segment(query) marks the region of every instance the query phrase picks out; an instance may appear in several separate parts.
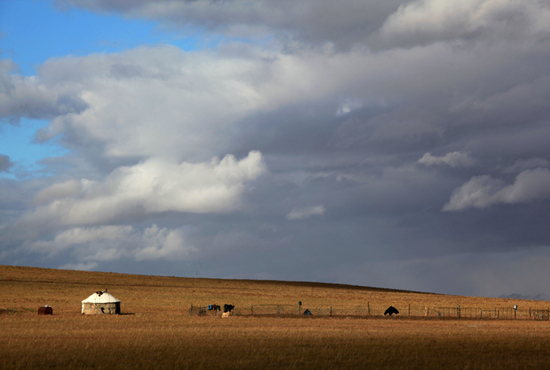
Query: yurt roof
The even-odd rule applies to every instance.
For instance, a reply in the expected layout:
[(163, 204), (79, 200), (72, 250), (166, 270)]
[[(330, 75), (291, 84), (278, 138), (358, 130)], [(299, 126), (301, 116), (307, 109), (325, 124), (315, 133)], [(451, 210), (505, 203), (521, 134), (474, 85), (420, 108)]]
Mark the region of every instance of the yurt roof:
[(112, 303), (121, 302), (118, 300), (109, 293), (105, 291), (104, 292), (98, 291), (100, 292), (96, 292), (90, 296), (86, 299), (81, 302), (84, 303)]

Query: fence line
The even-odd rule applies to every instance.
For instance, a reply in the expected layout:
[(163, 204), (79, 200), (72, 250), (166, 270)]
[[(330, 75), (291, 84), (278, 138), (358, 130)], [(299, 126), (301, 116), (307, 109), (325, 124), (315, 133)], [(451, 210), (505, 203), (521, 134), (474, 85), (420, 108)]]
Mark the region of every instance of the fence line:
[[(407, 304), (393, 305), (399, 312), (398, 317), (406, 317), (446, 319), (493, 320), (533, 320), (550, 321), (550, 309), (532, 309), (494, 308), (462, 307), (458, 305), (453, 307), (440, 307), (418, 306)], [(305, 315), (307, 309), (312, 316), (331, 317), (382, 317), (390, 304), (373, 304), (369, 302), (365, 305), (347, 306), (330, 306), (316, 307), (304, 305), (272, 304), (262, 304), (246, 306), (236, 306), (231, 315), (242, 316), (267, 316), (284, 317)], [(207, 305), (190, 305), (189, 316), (221, 316), (221, 311), (209, 310)]]

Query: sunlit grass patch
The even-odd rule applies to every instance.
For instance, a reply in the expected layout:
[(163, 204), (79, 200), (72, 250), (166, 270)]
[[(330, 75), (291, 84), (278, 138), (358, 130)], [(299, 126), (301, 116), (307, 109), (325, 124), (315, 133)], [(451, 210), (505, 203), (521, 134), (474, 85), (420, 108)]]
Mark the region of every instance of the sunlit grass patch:
[[(545, 321), (521, 320), (449, 320), (408, 316), (403, 312), (391, 319), (380, 314), (368, 316), (266, 316), (236, 315), (224, 319), (214, 316), (189, 316), (188, 311), (191, 304), (199, 305), (233, 303), (239, 308), (249, 308), (254, 305), (295, 305), (301, 300), (304, 307), (338, 307), (343, 311), (355, 312), (357, 306), (368, 307), (374, 312), (386, 308), (389, 303), (398, 307), (449, 307), (459, 305), (490, 309), (518, 304), (522, 306), (543, 309), (549, 302), (453, 296), (384, 290), (373, 288), (321, 284), (178, 278), (23, 268), (0, 266), (0, 306), (6, 313), (0, 315), (0, 368), (29, 369), (49, 367), (66, 368), (185, 368), (248, 369), (305, 368), (325, 369), (344, 368), (399, 369), (535, 369), (550, 368), (550, 323)], [(122, 315), (80, 315), (80, 302), (94, 292), (106, 288), (121, 301)], [(46, 304), (54, 307), (53, 315), (39, 316), (36, 309)]]

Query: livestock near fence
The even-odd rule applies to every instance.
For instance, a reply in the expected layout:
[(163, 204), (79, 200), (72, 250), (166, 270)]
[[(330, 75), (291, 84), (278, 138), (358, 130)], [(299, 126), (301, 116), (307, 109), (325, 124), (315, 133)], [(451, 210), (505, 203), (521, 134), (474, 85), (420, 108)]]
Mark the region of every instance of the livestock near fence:
[[(392, 316), (403, 318), (446, 319), (491, 320), (531, 320), (550, 321), (550, 309), (541, 309), (533, 310), (529, 308), (524, 309), (504, 308), (492, 308), (462, 307), (458, 305), (453, 307), (436, 307), (404, 305), (391, 305), (399, 313)], [(240, 307), (232, 307), (231, 316), (262, 316), (283, 317), (304, 316), (304, 312), (308, 311), (307, 317), (352, 317), (361, 318), (376, 317), (383, 318), (390, 304), (379, 303), (373, 304), (369, 302), (365, 305), (345, 306), (332, 306), (316, 307), (304, 305), (272, 304), (263, 304)], [(196, 305), (190, 305), (189, 316), (220, 316), (219, 311), (208, 310), (208, 306)]]
[[(235, 306), (233, 305), (225, 304), (223, 307), (223, 313), (222, 311), (222, 307), (218, 305), (214, 304), (215, 305), (208, 305), (202, 306), (191, 305), (189, 312), (189, 316), (218, 316), (227, 317), (235, 314)], [(229, 315), (223, 316), (224, 313), (228, 313)]]
[(384, 317), (387, 313), (390, 317), (394, 314), (399, 314), (399, 312), (395, 307), (391, 306), (384, 312)]

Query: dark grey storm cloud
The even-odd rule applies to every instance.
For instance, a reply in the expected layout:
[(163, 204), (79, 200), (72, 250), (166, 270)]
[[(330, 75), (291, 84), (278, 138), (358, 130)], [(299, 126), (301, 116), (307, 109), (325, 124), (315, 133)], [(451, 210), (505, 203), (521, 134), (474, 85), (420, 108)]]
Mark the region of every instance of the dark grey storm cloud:
[(4, 61), (0, 110), (4, 117), (50, 117), (49, 127), (36, 134), (40, 141), (56, 138), (71, 151), (67, 156), (42, 162), (51, 175), (31, 180), (0, 180), (0, 189), (13, 201), (0, 203), (0, 262), (71, 268), (193, 276), (316, 280), (471, 295), (550, 297), (550, 290), (543, 283), (549, 276), (550, 136), (550, 4), (546, 1), (357, 1), (330, 2), (296, 1), (60, 1), (56, 4), (156, 20), (185, 31), (184, 25), (198, 26), (217, 34), (277, 39), (267, 46), (233, 40), (210, 50), (185, 52), (171, 45), (144, 46), (118, 53), (58, 58), (46, 61), (32, 79), (8, 73), (9, 62)]

